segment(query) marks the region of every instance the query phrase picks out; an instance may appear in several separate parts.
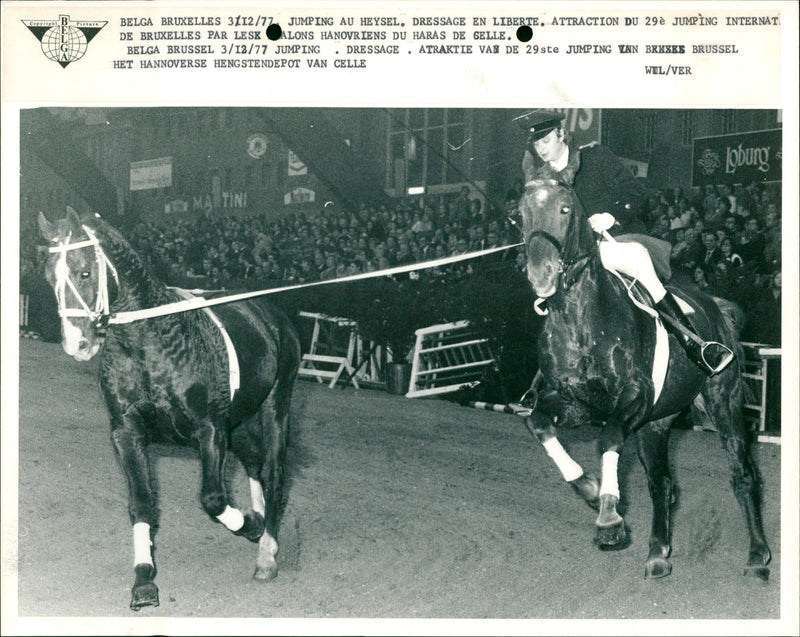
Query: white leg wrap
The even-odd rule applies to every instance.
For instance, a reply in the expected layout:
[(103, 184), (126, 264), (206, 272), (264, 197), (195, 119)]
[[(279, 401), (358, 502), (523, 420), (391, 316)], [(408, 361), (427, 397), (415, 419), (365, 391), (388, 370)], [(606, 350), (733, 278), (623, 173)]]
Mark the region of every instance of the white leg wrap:
[(547, 453), (554, 462), (566, 481), (572, 481), (583, 475), (583, 471), (579, 464), (572, 459), (555, 436), (542, 443)]
[(143, 522), (133, 524), (134, 552), (134, 566), (141, 564), (148, 564), (153, 565), (151, 550), (150, 529), (150, 524)]
[(617, 470), (619, 455), (616, 451), (606, 451), (602, 457), (602, 476), (600, 490), (600, 495), (611, 495), (619, 499), (620, 495), (618, 480), (618, 474)]
[(268, 555), (273, 556), (277, 553), (278, 549), (278, 543), (269, 533), (265, 532), (262, 536), (259, 541), (259, 554), (263, 551)]
[(241, 511), (230, 506), (226, 506), (225, 511), (216, 518), (227, 527), (231, 531), (238, 531), (244, 524), (244, 517)]
[(252, 505), (254, 510), (264, 516), (265, 516), (265, 502), (262, 488), (260, 483), (256, 480), (249, 478), (250, 489)]

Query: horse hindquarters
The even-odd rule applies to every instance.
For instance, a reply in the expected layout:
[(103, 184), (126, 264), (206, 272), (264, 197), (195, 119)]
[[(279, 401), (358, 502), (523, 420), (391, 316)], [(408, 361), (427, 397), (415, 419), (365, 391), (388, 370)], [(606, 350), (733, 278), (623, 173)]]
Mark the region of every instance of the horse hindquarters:
[(731, 484), (737, 500), (744, 514), (749, 534), (750, 543), (748, 560), (744, 570), (744, 575), (754, 575), (765, 581), (770, 577), (767, 565), (772, 557), (764, 534), (761, 516), (760, 478), (752, 454), (751, 442), (752, 434), (747, 430), (742, 413), (743, 405), (742, 379), (736, 365), (731, 365), (729, 369), (719, 375), (709, 379), (703, 391), (707, 410), (719, 432), (723, 447), (726, 453), (731, 473)]

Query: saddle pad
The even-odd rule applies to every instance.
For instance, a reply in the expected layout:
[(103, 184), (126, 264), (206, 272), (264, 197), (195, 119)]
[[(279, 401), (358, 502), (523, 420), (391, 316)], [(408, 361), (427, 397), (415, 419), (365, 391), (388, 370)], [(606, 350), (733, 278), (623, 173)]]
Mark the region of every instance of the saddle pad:
[[(206, 307), (201, 310), (205, 312), (220, 331), (225, 344), (229, 363), (229, 380), (231, 399), (232, 400), (236, 390), (240, 387), (240, 370), (238, 362), (238, 358), (232, 341), (227, 331), (218, 317), (211, 309)], [(170, 286), (170, 288), (180, 295), (183, 298), (187, 299), (196, 298), (192, 291), (184, 289)]]
[[(653, 405), (658, 401), (665, 382), (669, 359), (669, 344), (668, 335), (658, 312), (654, 309), (651, 298), (642, 285), (638, 281), (625, 276), (614, 270), (607, 270), (617, 276), (624, 285), (633, 304), (646, 313), (653, 317), (656, 329), (656, 338), (651, 376), (654, 386), (654, 392)], [(685, 301), (677, 295), (673, 295), (685, 314), (694, 314), (694, 309)]]
[(663, 388), (666, 377), (669, 359), (669, 346), (668, 335), (660, 318), (655, 319), (656, 331), (656, 340), (653, 363), (652, 374), (652, 378), (654, 385), (654, 392), (653, 405), (657, 402)]

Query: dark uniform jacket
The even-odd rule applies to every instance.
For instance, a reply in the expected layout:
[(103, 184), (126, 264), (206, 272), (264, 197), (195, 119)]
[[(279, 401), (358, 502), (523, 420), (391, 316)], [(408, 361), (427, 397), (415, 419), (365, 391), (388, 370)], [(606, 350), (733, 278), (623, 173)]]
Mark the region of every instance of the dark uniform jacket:
[(635, 241), (645, 246), (648, 250), (657, 273), (662, 279), (667, 280), (671, 277), (670, 258), (671, 247), (668, 242), (646, 235), (646, 226), (639, 217), (646, 195), (645, 188), (622, 163), (618, 157), (606, 147), (597, 143), (592, 143), (579, 148), (570, 143), (568, 165), (557, 173), (541, 161), (536, 154), (527, 150), (523, 166), (527, 181), (538, 178), (556, 178), (571, 184), (585, 211), (587, 218), (598, 213), (607, 212), (613, 215), (618, 223), (608, 233), (622, 241)]
[(619, 223), (609, 232), (613, 235), (632, 233), (643, 233), (646, 227), (638, 217), (647, 194), (644, 187), (622, 163), (618, 157), (606, 147), (597, 143), (594, 143), (578, 148), (570, 143), (568, 166), (557, 174), (541, 161), (535, 154), (528, 151), (523, 166), (528, 181), (537, 177), (551, 177), (570, 182), (585, 210), (587, 217), (604, 212), (611, 213)]
[[(622, 163), (617, 156), (604, 146), (597, 144), (579, 149), (580, 157), (580, 166), (575, 175), (573, 187), (584, 208), (588, 217), (600, 212), (609, 212), (615, 217), (619, 225), (612, 228), (609, 234), (643, 233), (647, 229), (639, 216), (646, 193), (643, 186)], [(576, 151), (570, 147), (570, 154)]]

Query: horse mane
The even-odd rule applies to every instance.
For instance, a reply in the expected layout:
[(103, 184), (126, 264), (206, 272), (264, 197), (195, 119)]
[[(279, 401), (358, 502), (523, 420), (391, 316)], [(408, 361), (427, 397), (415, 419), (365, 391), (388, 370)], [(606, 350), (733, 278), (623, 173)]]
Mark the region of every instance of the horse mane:
[(120, 284), (145, 307), (174, 300), (173, 296), (168, 291), (165, 284), (154, 275), (145, 261), (117, 229), (112, 226), (98, 214), (82, 216), (81, 222), (93, 231), (97, 235), (102, 247), (109, 259), (116, 269)]

